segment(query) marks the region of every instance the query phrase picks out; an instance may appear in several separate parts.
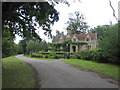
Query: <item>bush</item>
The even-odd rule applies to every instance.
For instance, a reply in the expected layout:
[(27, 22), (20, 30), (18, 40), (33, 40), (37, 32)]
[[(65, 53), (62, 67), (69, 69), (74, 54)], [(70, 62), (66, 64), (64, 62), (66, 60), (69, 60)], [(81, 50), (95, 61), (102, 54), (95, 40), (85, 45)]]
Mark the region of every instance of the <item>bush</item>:
[(33, 53), (31, 56), (31, 57), (35, 57), (39, 58), (42, 57), (38, 54)]
[(70, 55), (70, 59), (77, 59), (77, 56), (75, 55)]
[(78, 54), (77, 58), (79, 58), (87, 60), (92, 60), (93, 56), (92, 53), (94, 52), (91, 50), (83, 50)]
[(55, 54), (54, 53), (50, 53), (49, 55), (48, 53), (48, 58), (55, 59)]
[(55, 55), (55, 59), (65, 58), (64, 57), (64, 55)]
[(55, 59), (64, 58), (64, 57), (67, 53), (68, 52), (60, 51), (47, 51), (49, 52), (40, 51), (39, 54), (42, 55), (42, 58), (50, 58)]
[(91, 60), (99, 62), (109, 62), (110, 56), (110, 55), (104, 52), (100, 49), (93, 49), (91, 50), (83, 50), (79, 52), (75, 53), (76, 57), (79, 59)]
[(98, 49), (94, 50), (94, 52), (92, 54), (93, 58), (92, 59), (98, 62), (106, 62), (104, 63), (109, 62), (110, 56), (110, 55), (104, 52), (100, 49)]

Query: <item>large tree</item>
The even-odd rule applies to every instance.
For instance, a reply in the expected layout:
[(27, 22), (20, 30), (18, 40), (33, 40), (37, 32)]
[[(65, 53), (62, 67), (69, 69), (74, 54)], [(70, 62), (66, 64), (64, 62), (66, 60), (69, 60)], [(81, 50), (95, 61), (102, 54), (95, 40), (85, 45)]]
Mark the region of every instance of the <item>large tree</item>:
[(13, 42), (14, 38), (11, 34), (9, 28), (7, 27), (2, 28), (5, 30), (2, 32), (2, 57), (6, 57), (17, 54), (18, 52), (18, 46)]
[(99, 47), (102, 48), (103, 51), (109, 54), (110, 54), (111, 60), (111, 62), (115, 62), (120, 64), (120, 61), (118, 59), (119, 48), (118, 35), (118, 30), (119, 32), (118, 28), (118, 24), (114, 24), (116, 25), (111, 26), (111, 28), (105, 32), (108, 32), (102, 36), (104, 37), (100, 40), (99, 40), (98, 44), (99, 42)]
[(68, 27), (67, 25), (67, 29), (72, 30), (72, 34), (78, 33), (76, 34), (82, 33), (86, 33), (89, 26), (87, 24), (84, 20), (84, 18), (83, 14), (82, 14), (78, 11), (74, 12), (76, 13), (71, 13), (71, 15), (68, 21), (67, 20)]
[(110, 29), (111, 29), (112, 25), (98, 25), (97, 27), (91, 28), (92, 29), (87, 32), (92, 33), (97, 33), (97, 38), (99, 39), (103, 39), (104, 37), (104, 35), (105, 37)]
[(40, 38), (36, 32), (35, 33), (36, 27), (35, 29), (36, 25), (38, 27), (43, 27), (41, 28), (47, 32), (48, 32), (49, 37), (51, 35), (51, 31), (50, 26), (54, 24), (54, 22), (58, 21), (59, 17), (58, 16), (58, 12), (55, 10), (53, 5), (51, 5), (47, 2), (3, 2), (2, 5), (2, 26), (6, 26), (5, 25), (9, 26), (10, 30), (10, 31), (14, 37), (15, 34), (17, 34), (23, 37), (37, 37), (39, 40)]

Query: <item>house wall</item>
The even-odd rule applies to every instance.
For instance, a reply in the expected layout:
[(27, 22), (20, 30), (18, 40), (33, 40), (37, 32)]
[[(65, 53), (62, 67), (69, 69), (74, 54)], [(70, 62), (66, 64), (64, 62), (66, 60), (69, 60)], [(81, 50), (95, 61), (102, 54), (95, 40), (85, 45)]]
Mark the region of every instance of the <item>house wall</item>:
[[(87, 42), (88, 44), (87, 45), (79, 45), (79, 46), (78, 45), (72, 45), (72, 44), (70, 45), (70, 52), (73, 52), (73, 46), (75, 46), (76, 49), (75, 52), (78, 52), (82, 50), (88, 49), (88, 46), (91, 46), (89, 49), (94, 49), (94, 48), (97, 48), (97, 36), (95, 37), (96, 39), (93, 40), (91, 39), (90, 35), (88, 35), (86, 36), (84, 41), (79, 41), (78, 38), (75, 35), (72, 37), (72, 39), (71, 39), (74, 42), (74, 39), (76, 39), (75, 42)], [(63, 36), (61, 36), (58, 42), (64, 42), (65, 41), (64, 39)], [(70, 37), (69, 31), (68, 34), (65, 36), (68, 38)], [(60, 49), (63, 49), (61, 46)], [(88, 39), (89, 39), (89, 40)], [(88, 40), (88, 41), (87, 40)]]
[[(72, 46), (75, 46), (76, 48), (76, 52), (78, 52), (82, 50), (89, 49), (87, 47), (88, 45), (92, 47), (90, 49), (98, 48), (96, 47), (97, 45), (97, 41), (96, 40), (92, 40), (86, 43), (89, 43), (86, 45), (78, 45), (80, 46), (76, 45), (70, 45), (70, 52), (73, 52), (73, 50)], [(86, 42), (86, 41), (85, 40), (85, 42)]]

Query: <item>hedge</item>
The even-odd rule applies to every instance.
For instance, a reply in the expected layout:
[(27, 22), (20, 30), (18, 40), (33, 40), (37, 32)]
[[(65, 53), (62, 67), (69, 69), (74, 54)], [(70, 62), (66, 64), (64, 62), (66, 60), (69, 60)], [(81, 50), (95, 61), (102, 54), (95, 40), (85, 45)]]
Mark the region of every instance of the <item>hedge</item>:
[(44, 51), (40, 52), (38, 53), (40, 54), (35, 54), (35, 53), (31, 55), (31, 57), (46, 58), (54, 58), (52, 59), (66, 58), (71, 59), (69, 58), (74, 59), (79, 59), (90, 60), (100, 62), (109, 63), (107, 62), (114, 63), (120, 63), (119, 59), (118, 58), (113, 56), (108, 53), (105, 52), (101, 49), (93, 49), (89, 50), (81, 50), (83, 51), (73, 53), (60, 51), (58, 52), (59, 51), (55, 52), (56, 51), (52, 52), (54, 51), (42, 52)]

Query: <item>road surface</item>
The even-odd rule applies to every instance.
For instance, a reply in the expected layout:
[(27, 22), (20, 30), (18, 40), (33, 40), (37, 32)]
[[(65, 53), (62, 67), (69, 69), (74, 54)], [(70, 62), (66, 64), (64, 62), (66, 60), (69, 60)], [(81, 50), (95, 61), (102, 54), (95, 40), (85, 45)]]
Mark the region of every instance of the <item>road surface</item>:
[(41, 87), (39, 88), (118, 88), (118, 85), (114, 83), (110, 83), (109, 81), (114, 82), (113, 80), (109, 79), (101, 78), (100, 75), (94, 72), (88, 71), (84, 71), (65, 63), (60, 60), (56, 60), (50, 61), (40, 60), (28, 58), (21, 55), (17, 55), (16, 57), (32, 65), (36, 70), (38, 74), (38, 79), (40, 80), (39, 84)]

